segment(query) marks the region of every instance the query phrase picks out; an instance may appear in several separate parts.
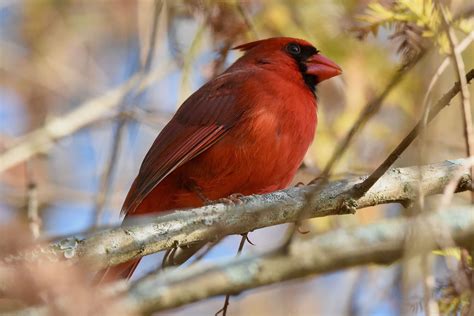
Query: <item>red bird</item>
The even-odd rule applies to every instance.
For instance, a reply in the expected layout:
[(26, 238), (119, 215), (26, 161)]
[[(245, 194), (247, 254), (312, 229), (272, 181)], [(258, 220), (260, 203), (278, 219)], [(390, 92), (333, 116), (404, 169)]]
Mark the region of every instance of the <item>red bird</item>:
[[(306, 41), (293, 38), (280, 37), (260, 40), (235, 47), (246, 53), (223, 73), (207, 83), (187, 99), (157, 137), (147, 154), (125, 200), (122, 210), (126, 220), (133, 216), (189, 207), (199, 207), (208, 201), (224, 198), (236, 193), (247, 195), (267, 193), (285, 188), (289, 185), (314, 137), (317, 120), (317, 106), (315, 90), (317, 84), (341, 73), (341, 68), (323, 55), (312, 45)], [(105, 270), (99, 275), (99, 280), (111, 280), (119, 278), (129, 278), (139, 263), (138, 259)]]

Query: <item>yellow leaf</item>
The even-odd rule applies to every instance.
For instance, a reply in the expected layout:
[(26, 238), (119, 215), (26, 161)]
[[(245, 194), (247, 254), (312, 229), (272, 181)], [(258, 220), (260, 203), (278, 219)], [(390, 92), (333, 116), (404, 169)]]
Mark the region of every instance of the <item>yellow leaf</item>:
[(432, 251), (433, 254), (441, 256), (452, 257), (457, 258), (455, 259), (460, 260), (461, 258), (460, 248), (447, 248), (446, 249), (440, 250), (436, 250)]

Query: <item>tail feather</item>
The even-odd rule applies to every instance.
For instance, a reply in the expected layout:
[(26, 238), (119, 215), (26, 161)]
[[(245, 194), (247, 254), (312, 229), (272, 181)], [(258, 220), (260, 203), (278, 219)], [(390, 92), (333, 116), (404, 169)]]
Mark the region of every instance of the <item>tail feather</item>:
[[(98, 285), (115, 281), (122, 279), (129, 279), (137, 267), (141, 259), (142, 258), (140, 258), (133, 260), (119, 264), (115, 266), (107, 268), (99, 272), (95, 275), (93, 283)], [(169, 254), (165, 256), (162, 266), (165, 267), (174, 266), (178, 266), (184, 263), (204, 246), (208, 242), (199, 242), (186, 246), (177, 248)]]
[(121, 279), (129, 279), (137, 267), (141, 259), (142, 258), (140, 258), (133, 260), (116, 265), (117, 266), (110, 267), (98, 272), (94, 278), (94, 284), (102, 284), (107, 283)]

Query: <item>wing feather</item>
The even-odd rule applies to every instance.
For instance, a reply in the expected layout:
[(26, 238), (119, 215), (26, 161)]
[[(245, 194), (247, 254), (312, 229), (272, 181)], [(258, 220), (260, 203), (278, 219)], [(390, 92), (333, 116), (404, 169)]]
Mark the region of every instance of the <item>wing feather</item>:
[(150, 192), (165, 178), (180, 166), (194, 158), (206, 150), (222, 138), (238, 121), (246, 109), (239, 101), (239, 90), (247, 75), (243, 73), (224, 74), (205, 85), (186, 100), (169, 123), (164, 128), (154, 142), (143, 161), (138, 175), (127, 196), (122, 209), (123, 214), (132, 214)]

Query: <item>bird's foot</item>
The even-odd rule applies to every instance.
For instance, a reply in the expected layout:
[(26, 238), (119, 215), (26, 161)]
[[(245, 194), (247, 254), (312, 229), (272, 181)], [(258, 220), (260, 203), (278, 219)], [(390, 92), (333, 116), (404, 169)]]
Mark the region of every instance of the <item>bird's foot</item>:
[(240, 199), (245, 196), (244, 195), (240, 193), (234, 193), (225, 198), (222, 198), (212, 201), (206, 204), (215, 204), (222, 203), (228, 205), (242, 205), (243, 203), (244, 202)]
[(295, 184), (294, 187), (298, 188), (304, 186), (306, 185), (302, 182), (299, 182)]

